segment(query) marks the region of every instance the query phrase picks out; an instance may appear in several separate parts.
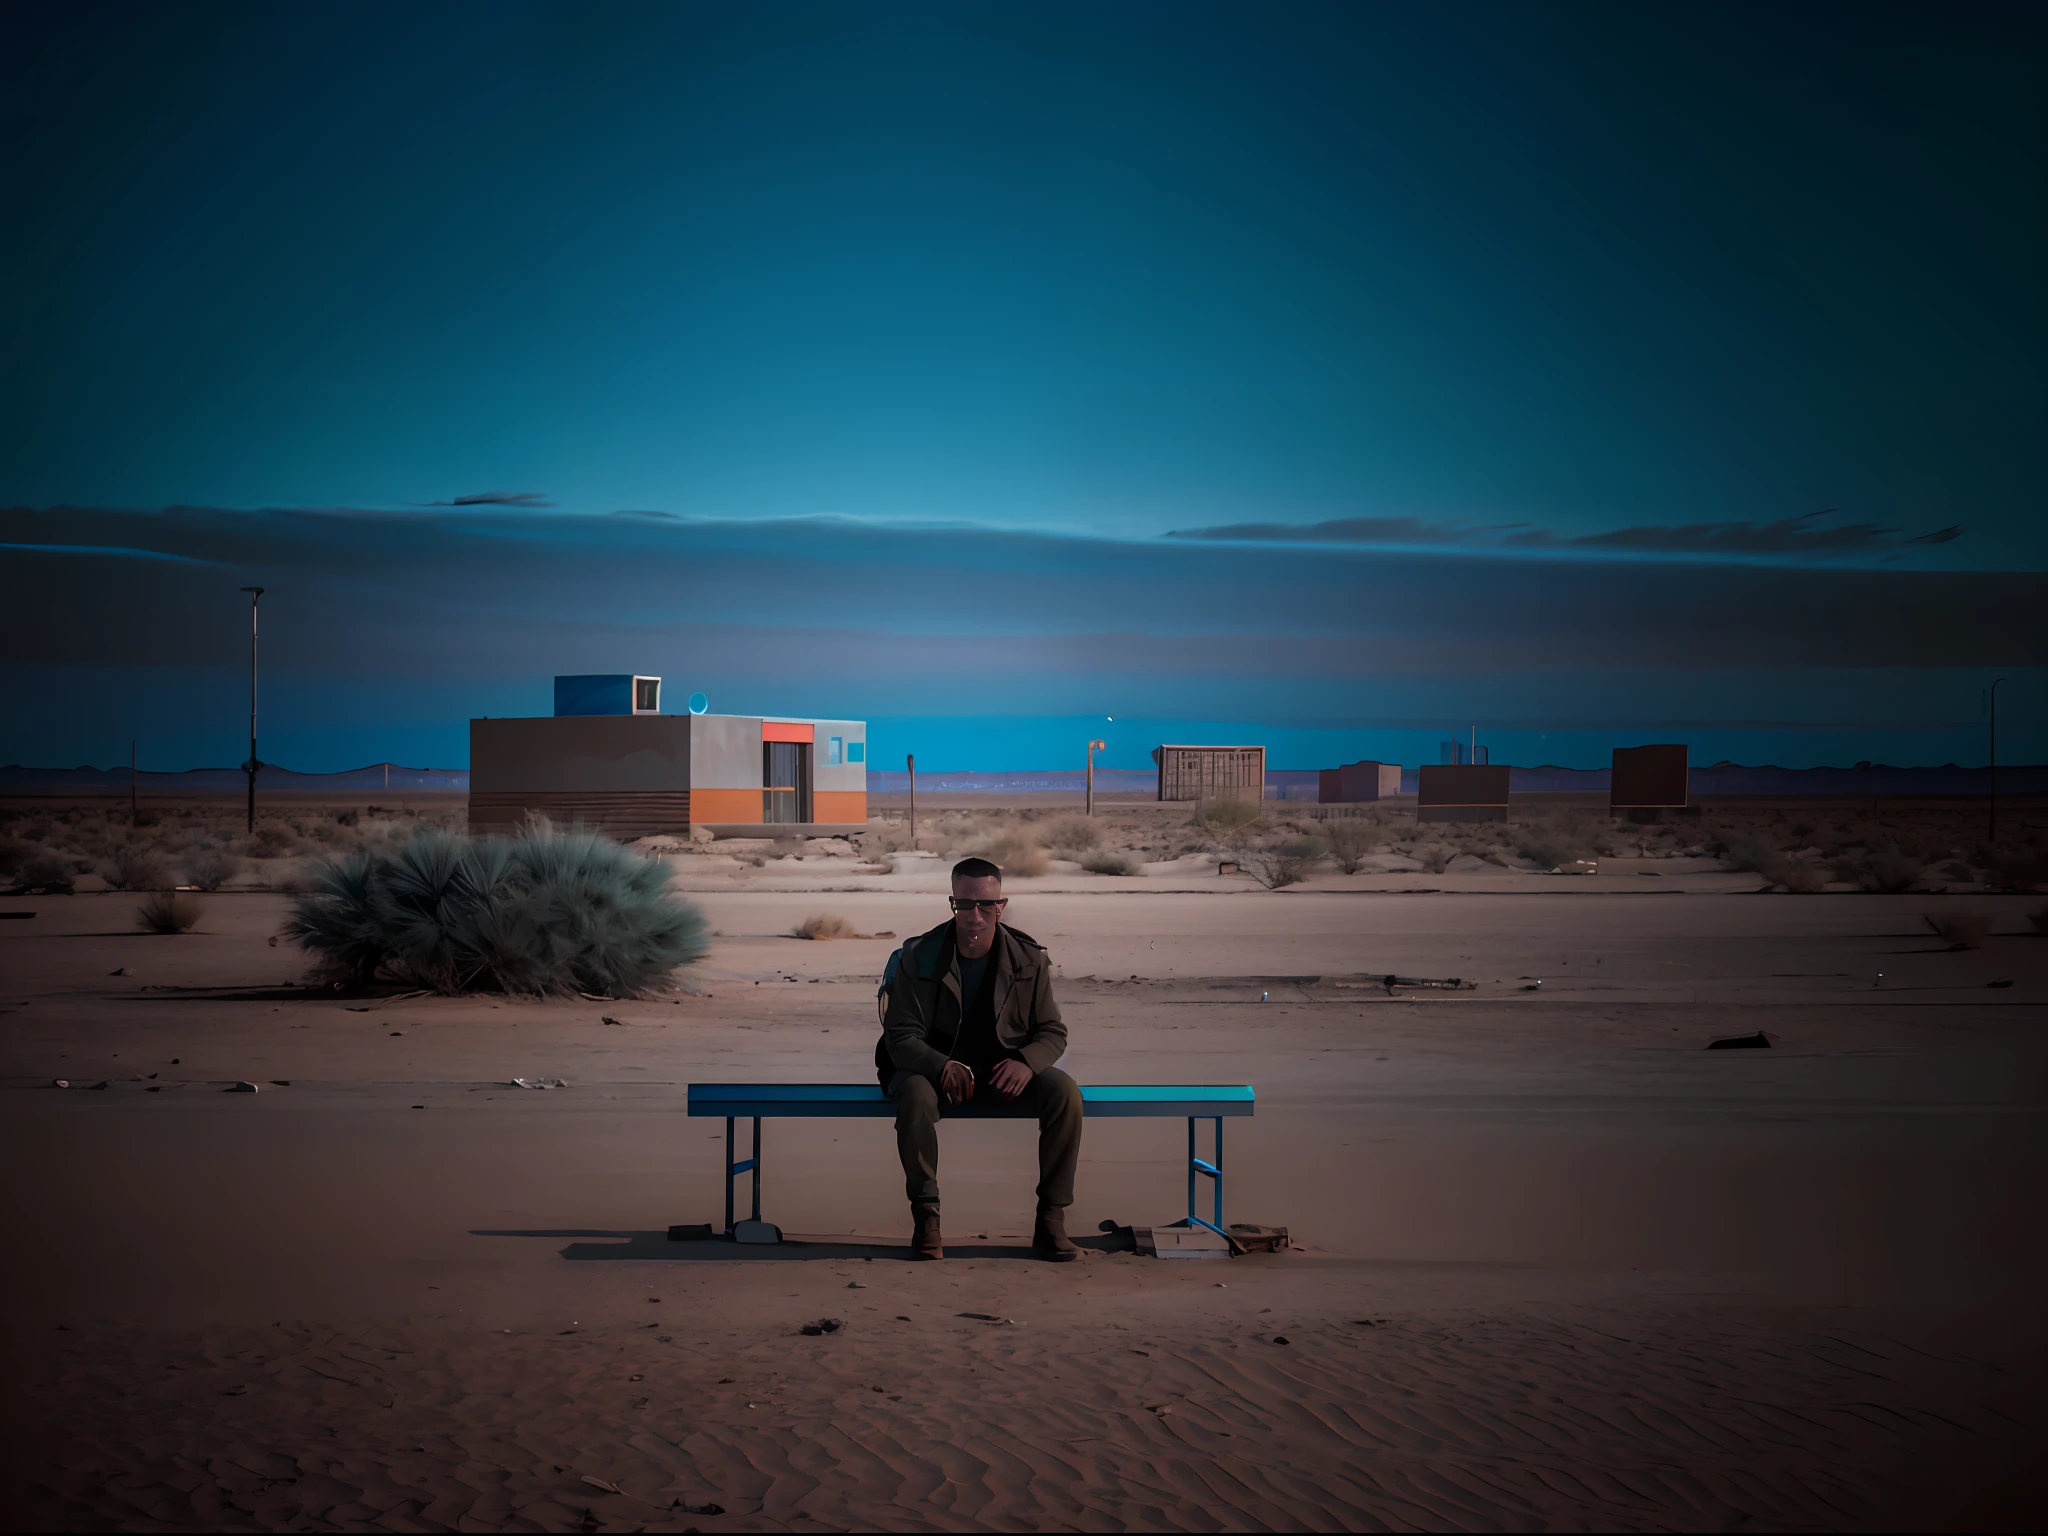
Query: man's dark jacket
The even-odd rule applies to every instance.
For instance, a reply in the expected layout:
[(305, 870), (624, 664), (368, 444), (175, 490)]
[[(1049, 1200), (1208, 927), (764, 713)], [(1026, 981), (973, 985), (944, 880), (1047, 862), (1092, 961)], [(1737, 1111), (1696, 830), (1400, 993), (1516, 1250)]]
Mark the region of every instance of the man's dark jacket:
[[(896, 1071), (916, 1073), (936, 1082), (956, 1045), (963, 1010), (954, 923), (950, 920), (902, 945), (892, 979), (887, 980), (881, 1037), (876, 1050), (877, 1073), (885, 1088)], [(993, 997), (996, 1045), (1007, 1055), (1015, 1054), (1035, 1075), (1054, 1065), (1066, 1051), (1067, 1033), (1052, 991), (1050, 962), (1045, 950), (1026, 934), (999, 923), (992, 953), (996, 963)]]

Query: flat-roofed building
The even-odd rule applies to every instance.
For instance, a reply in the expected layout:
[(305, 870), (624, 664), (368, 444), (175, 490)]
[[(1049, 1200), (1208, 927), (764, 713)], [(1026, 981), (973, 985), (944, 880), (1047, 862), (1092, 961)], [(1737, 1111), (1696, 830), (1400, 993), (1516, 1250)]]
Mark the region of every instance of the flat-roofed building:
[(1319, 771), (1318, 800), (1322, 804), (1368, 802), (1400, 795), (1402, 770), (1399, 765), (1370, 760)]
[[(570, 707), (552, 717), (471, 720), (469, 824), (473, 831), (510, 831), (532, 815), (545, 815), (559, 824), (581, 823), (622, 839), (707, 827), (717, 835), (846, 835), (866, 829), (866, 730), (862, 720), (649, 713), (634, 706), (658, 695), (659, 678), (627, 677), (627, 688), (570, 686), (617, 680), (558, 679), (557, 699)], [(601, 712), (592, 702), (630, 707)]]
[(1258, 801), (1264, 798), (1266, 774), (1264, 746), (1163, 745), (1154, 749), (1153, 758), (1159, 769), (1158, 800), (1181, 801), (1236, 797)]
[(1610, 812), (1623, 814), (1646, 813), (1636, 819), (1655, 819), (1654, 812), (1665, 810), (1683, 810), (1689, 807), (1689, 772), (1688, 747), (1684, 744), (1657, 744), (1613, 749), (1610, 783)]
[(1421, 822), (1474, 822), (1507, 820), (1511, 769), (1508, 765), (1462, 764), (1458, 765), (1423, 765), (1418, 772), (1417, 820)]

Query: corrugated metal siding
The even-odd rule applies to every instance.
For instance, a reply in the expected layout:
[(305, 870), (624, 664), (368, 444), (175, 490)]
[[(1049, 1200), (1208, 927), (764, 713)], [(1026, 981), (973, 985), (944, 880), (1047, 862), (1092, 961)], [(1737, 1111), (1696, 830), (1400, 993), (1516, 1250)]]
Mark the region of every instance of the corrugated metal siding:
[(686, 834), (690, 828), (690, 792), (471, 792), (469, 799), (469, 829), (474, 833), (514, 831), (532, 815), (544, 815), (561, 828), (576, 824), (602, 831), (614, 839), (627, 840), (657, 833)]

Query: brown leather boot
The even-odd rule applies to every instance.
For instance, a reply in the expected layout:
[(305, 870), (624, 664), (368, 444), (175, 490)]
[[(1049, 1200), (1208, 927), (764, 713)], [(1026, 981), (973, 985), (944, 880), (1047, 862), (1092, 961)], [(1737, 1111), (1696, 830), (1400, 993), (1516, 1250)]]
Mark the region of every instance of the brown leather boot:
[(1033, 1241), (1034, 1250), (1044, 1259), (1056, 1262), (1077, 1261), (1081, 1256), (1080, 1251), (1067, 1235), (1064, 1222), (1065, 1212), (1063, 1208), (1047, 1207), (1038, 1210)]
[(920, 1205), (912, 1206), (914, 1229), (911, 1245), (912, 1257), (923, 1260), (940, 1260), (945, 1257), (941, 1238), (940, 1209), (937, 1205)]

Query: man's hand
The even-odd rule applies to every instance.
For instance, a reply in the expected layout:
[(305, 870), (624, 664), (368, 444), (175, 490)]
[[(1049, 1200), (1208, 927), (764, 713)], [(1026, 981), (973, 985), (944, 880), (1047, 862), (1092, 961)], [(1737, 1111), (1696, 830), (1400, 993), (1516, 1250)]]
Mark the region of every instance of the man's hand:
[(1005, 1099), (1014, 1099), (1031, 1083), (1034, 1074), (1023, 1062), (1009, 1059), (999, 1064), (993, 1069), (990, 1080), (991, 1087)]
[[(943, 1066), (940, 1079), (940, 1087), (948, 1102), (957, 1104), (971, 1097), (974, 1091), (974, 1076), (971, 1070), (960, 1062), (948, 1061)], [(998, 1069), (998, 1082), (1001, 1077)]]

